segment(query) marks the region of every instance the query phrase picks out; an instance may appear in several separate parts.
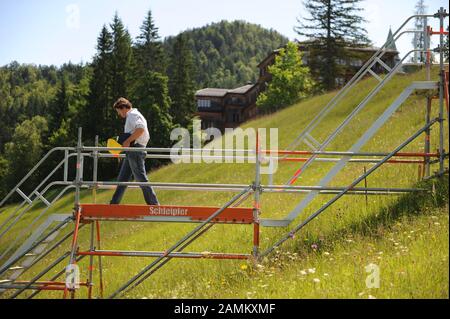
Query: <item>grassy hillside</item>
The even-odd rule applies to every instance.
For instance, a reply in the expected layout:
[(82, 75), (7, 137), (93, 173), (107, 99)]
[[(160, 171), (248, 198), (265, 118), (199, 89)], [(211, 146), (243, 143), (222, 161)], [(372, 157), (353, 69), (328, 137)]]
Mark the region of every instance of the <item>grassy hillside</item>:
[[(367, 204), (364, 197), (350, 196), (341, 199), (323, 214), (306, 226), (294, 239), (285, 243), (278, 252), (269, 256), (258, 265), (240, 261), (194, 260), (173, 260), (125, 298), (332, 298), (422, 298), (448, 298), (448, 177), (420, 185), (432, 189), (432, 194), (401, 196), (370, 196)], [(102, 222), (103, 249), (152, 250), (165, 250), (196, 226), (155, 223), (136, 223)], [(167, 182), (252, 183), (254, 176), (254, 164), (207, 164), (203, 163), (171, 165), (150, 173), (150, 180)], [(393, 149), (424, 125), (425, 104), (423, 95), (417, 93), (409, 99), (362, 150), (385, 152)], [(333, 96), (333, 92), (328, 94), (311, 98), (277, 113), (249, 122), (244, 127), (279, 128), (279, 149), (286, 147)], [(367, 106), (364, 112), (358, 115), (327, 150), (347, 150), (357, 138), (412, 81), (424, 80), (424, 71), (407, 76), (398, 75)], [(186, 251), (251, 252), (252, 226), (215, 225), (206, 235), (191, 245)], [(152, 259), (112, 257), (103, 258), (107, 295), (116, 289), (148, 263)], [(410, 187), (418, 184), (418, 164), (398, 165), (387, 164), (368, 178), (368, 186)], [(320, 142), (336, 127), (375, 84), (375, 79), (366, 79), (311, 133)], [(232, 197), (233, 193), (170, 191), (157, 191), (161, 204), (220, 205)], [(262, 195), (262, 218), (283, 218), (305, 195), (275, 193)], [(324, 195), (319, 197), (287, 228), (263, 228), (260, 236), (263, 250), (332, 197)], [(296, 185), (314, 185), (333, 165), (323, 163), (314, 165), (297, 181)], [(335, 186), (346, 185), (364, 172), (364, 164), (351, 163), (331, 183)], [(366, 289), (366, 267), (370, 262), (380, 266), (380, 289)], [(299, 165), (294, 163), (282, 163), (274, 179), (275, 184), (285, 183)], [(19, 226), (0, 242), (0, 247), (4, 247), (38, 212), (37, 208), (28, 214)], [(73, 198), (67, 195), (51, 212), (68, 213), (73, 205)], [(127, 190), (123, 203), (143, 203), (141, 190)], [(410, 151), (424, 151), (422, 137), (404, 149)], [(112, 195), (111, 191), (102, 191), (97, 196), (97, 203), (107, 203)], [(81, 250), (88, 250), (88, 233), (85, 228), (81, 233)], [(437, 148), (437, 125), (432, 131), (432, 151)], [(48, 262), (69, 248), (65, 245), (47, 259)], [(83, 192), (83, 202), (92, 202), (91, 192)], [(43, 297), (60, 297), (60, 294), (42, 293)], [(87, 263), (79, 265), (84, 272), (82, 278), (86, 277)], [(433, 117), (437, 114), (437, 103), (433, 102)], [(243, 206), (251, 206), (251, 198)], [(87, 296), (82, 288), (80, 296)], [(267, 177), (263, 177), (263, 183), (267, 183)]]

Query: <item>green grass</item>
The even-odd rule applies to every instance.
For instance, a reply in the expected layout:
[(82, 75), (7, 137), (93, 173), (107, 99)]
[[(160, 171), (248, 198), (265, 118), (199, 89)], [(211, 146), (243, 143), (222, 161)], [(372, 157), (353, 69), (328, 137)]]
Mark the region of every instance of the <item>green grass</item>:
[[(378, 298), (448, 298), (448, 178), (422, 185), (435, 191), (431, 194), (402, 196), (370, 196), (367, 204), (364, 197), (348, 196), (337, 202), (273, 254), (258, 265), (241, 261), (195, 260), (173, 260), (125, 297), (132, 298), (365, 298), (371, 296)], [(165, 250), (196, 226), (184, 224), (103, 222), (102, 227), (102, 249), (151, 250)], [(243, 183), (250, 184), (254, 178), (254, 164), (205, 164), (169, 165), (150, 173), (150, 180), (168, 182)], [(363, 151), (385, 152), (393, 149), (424, 125), (425, 101), (422, 93), (411, 96), (365, 147)], [(286, 147), (332, 97), (334, 92), (311, 98), (274, 114), (246, 123), (243, 127), (279, 128), (279, 149)], [(347, 150), (410, 82), (424, 79), (424, 71), (406, 76), (398, 75), (379, 93), (330, 146), (327, 150)], [(252, 252), (252, 226), (216, 225), (186, 251)], [(375, 80), (367, 79), (358, 85), (357, 89), (340, 103), (311, 134), (320, 141), (328, 136), (375, 84)], [(153, 259), (110, 257), (103, 260), (107, 296)], [(396, 165), (386, 164), (368, 178), (368, 186), (408, 187), (418, 185), (418, 165)], [(157, 191), (161, 204), (221, 205), (232, 197), (233, 193), (203, 192)], [(261, 204), (263, 218), (282, 218), (305, 196), (296, 194), (263, 194)], [(332, 197), (326, 195), (317, 197), (289, 228), (261, 228), (261, 249), (268, 248), (281, 236)], [(295, 185), (315, 185), (330, 168), (332, 164), (313, 164)], [(349, 164), (331, 183), (335, 186), (347, 185), (363, 172), (364, 164)], [(25, 218), (0, 241), (0, 248), (4, 248), (40, 211), (37, 207), (26, 214)], [(364, 268), (372, 262), (380, 267), (380, 289), (367, 289), (365, 283), (367, 274)], [(299, 165), (294, 163), (282, 163), (274, 179), (276, 185), (286, 182)], [(73, 196), (65, 196), (57, 206), (49, 212), (68, 213), (73, 205)], [(128, 190), (122, 203), (143, 203), (140, 190)], [(423, 151), (422, 136), (404, 149), (410, 151)], [(89, 234), (87, 226), (81, 233), (80, 244), (82, 250), (87, 250)], [(97, 203), (107, 203), (112, 195), (111, 191), (101, 191), (97, 196)], [(438, 130), (436, 125), (432, 130), (432, 150), (437, 149)], [(68, 243), (46, 259), (43, 264), (48, 263), (68, 248)], [(82, 202), (92, 202), (91, 193), (84, 191)], [(59, 298), (60, 294), (42, 292), (41, 297)], [(86, 278), (87, 260), (79, 264), (83, 272), (82, 278)], [(437, 116), (437, 103), (433, 102), (433, 117)], [(98, 276), (95, 272), (95, 291), (97, 295)], [(0, 216), (1, 222), (13, 207)], [(87, 297), (82, 287), (79, 297)], [(243, 206), (252, 206), (250, 198)], [(44, 267), (35, 266), (35, 274)], [(265, 175), (262, 183), (268, 183)]]

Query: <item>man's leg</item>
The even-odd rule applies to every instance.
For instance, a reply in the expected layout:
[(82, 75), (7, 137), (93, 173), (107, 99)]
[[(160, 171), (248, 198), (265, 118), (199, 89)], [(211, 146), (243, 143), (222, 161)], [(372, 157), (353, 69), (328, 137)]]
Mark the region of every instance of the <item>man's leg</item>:
[[(118, 182), (127, 182), (131, 180), (132, 174), (128, 158), (128, 153), (127, 156), (123, 158), (120, 170), (118, 177)], [(125, 191), (127, 187), (126, 185), (118, 185), (116, 189), (114, 194), (110, 202), (110, 204), (119, 204), (121, 201)]]
[[(138, 182), (149, 182), (146, 174), (145, 163), (145, 158), (146, 152), (130, 152), (129, 157), (129, 162), (131, 170), (134, 176), (134, 179)], [(141, 186), (142, 191), (146, 202), (149, 205), (159, 205), (158, 199), (157, 199), (156, 195), (151, 186)]]

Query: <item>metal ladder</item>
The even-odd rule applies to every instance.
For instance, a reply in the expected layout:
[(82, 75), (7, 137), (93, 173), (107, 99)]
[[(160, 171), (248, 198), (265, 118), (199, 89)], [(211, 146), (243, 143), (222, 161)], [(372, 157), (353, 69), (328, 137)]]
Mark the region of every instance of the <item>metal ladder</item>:
[[(53, 214), (48, 217), (46, 221), (39, 226), (33, 233), (16, 251), (0, 268), (0, 276), (4, 277), (0, 281), (0, 293), (4, 292), (8, 286), (12, 284), (25, 272), (45, 257), (52, 251), (67, 239), (70, 237), (71, 233), (67, 234), (57, 241), (55, 243), (55, 240), (61, 232), (73, 218), (71, 214)], [(57, 226), (51, 229), (52, 223), (58, 222)], [(50, 230), (46, 235), (45, 232), (50, 229)]]

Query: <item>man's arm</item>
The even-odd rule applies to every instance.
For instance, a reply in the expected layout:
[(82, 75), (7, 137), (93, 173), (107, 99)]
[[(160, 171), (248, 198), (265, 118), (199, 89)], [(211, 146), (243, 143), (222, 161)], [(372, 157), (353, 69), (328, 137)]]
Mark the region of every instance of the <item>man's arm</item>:
[(143, 134), (144, 134), (145, 130), (142, 128), (136, 128), (132, 135), (125, 140), (122, 146), (125, 147), (129, 147), (131, 143), (137, 139)]

